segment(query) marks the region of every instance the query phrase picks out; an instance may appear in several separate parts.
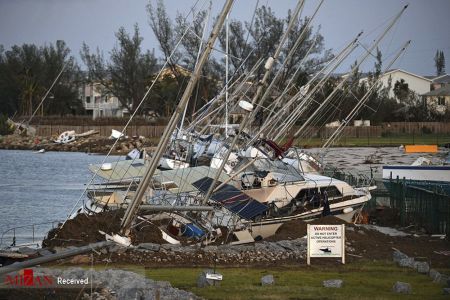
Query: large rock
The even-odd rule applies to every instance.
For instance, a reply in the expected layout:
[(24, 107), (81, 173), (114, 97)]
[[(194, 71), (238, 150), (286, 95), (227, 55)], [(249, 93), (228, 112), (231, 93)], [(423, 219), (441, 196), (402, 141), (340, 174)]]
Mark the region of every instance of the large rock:
[(327, 280), (323, 281), (323, 286), (329, 288), (341, 288), (343, 284), (343, 280), (339, 279), (330, 279), (332, 280)]
[(442, 284), (447, 285), (447, 287), (450, 287), (450, 277), (448, 275), (442, 274), (441, 273), (441, 277), (439, 283)]
[(423, 274), (428, 274), (430, 270), (429, 264), (426, 262), (415, 262), (415, 269), (416, 269), (418, 273)]
[(393, 252), (393, 261), (397, 263), (398, 263), (402, 260), (404, 259), (408, 259), (409, 257), (405, 254), (401, 252), (396, 250), (396, 251)]
[(398, 263), (398, 264), (400, 267), (404, 267), (415, 268), (415, 263), (414, 258), (412, 258), (408, 257), (408, 258), (401, 259)]
[(434, 269), (430, 269), (429, 274), (429, 275), (433, 282), (439, 283), (441, 279), (441, 275), (438, 271)]
[(197, 279), (197, 287), (202, 288), (210, 286), (220, 286), (220, 281), (211, 279), (209, 279), (205, 276), (208, 274), (216, 274), (220, 275), (222, 274), (212, 271), (214, 270), (208, 269), (203, 271), (202, 272)]
[(446, 295), (450, 295), (450, 288), (443, 288), (443, 294)]
[(401, 282), (397, 281), (394, 285), (393, 288), (393, 292), (405, 294), (410, 294), (411, 292), (411, 285), (408, 283)]
[[(133, 272), (121, 270), (110, 270), (95, 271), (78, 268), (70, 268), (65, 270), (53, 269), (35, 268), (35, 274), (42, 272), (45, 274), (52, 274), (56, 277), (58, 276), (66, 278), (90, 278), (95, 286), (101, 286), (117, 296), (113, 299), (198, 299), (195, 295), (191, 293), (171, 287), (170, 283), (161, 281), (155, 281)], [(96, 299), (111, 299), (110, 297), (102, 298), (100, 294)]]
[(266, 285), (273, 285), (275, 282), (273, 275), (269, 274), (270, 275), (266, 275), (261, 278), (261, 285), (265, 286)]

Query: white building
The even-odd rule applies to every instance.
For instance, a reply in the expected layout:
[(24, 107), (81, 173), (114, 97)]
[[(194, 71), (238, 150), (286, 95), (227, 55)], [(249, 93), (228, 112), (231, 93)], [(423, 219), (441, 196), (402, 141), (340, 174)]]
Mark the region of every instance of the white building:
[(104, 91), (100, 83), (87, 83), (81, 88), (80, 95), (81, 99), (86, 112), (94, 118), (101, 117), (122, 117), (126, 111), (121, 105), (118, 98)]
[(443, 114), (450, 109), (450, 85), (443, 85), (443, 87), (434, 90), (429, 92), (422, 95), (424, 98), (428, 108), (432, 109), (441, 114)]
[[(388, 87), (390, 81), (391, 83), (391, 87), (389, 91), (389, 97), (396, 98), (393, 90), (396, 82), (399, 81), (399, 82), (403, 79), (406, 84), (408, 84), (408, 89), (420, 95), (424, 94), (430, 91), (432, 80), (400, 69), (394, 69), (387, 72), (381, 75), (381, 82), (384, 87)], [(369, 79), (366, 77), (361, 79), (361, 81), (365, 82)]]

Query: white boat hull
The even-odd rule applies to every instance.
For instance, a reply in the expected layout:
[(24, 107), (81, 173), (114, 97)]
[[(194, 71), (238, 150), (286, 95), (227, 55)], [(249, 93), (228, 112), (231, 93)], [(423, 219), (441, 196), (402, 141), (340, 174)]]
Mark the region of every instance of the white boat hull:
[[(267, 219), (251, 223), (251, 234), (254, 239), (261, 238), (266, 238), (274, 235), (280, 226), (284, 223), (293, 220), (299, 219), (307, 221), (321, 216), (323, 207), (315, 209), (299, 214), (285, 217)], [(353, 222), (353, 216), (358, 212), (360, 212), (363, 206), (371, 197), (367, 196), (363, 196), (355, 199), (345, 201), (333, 204), (330, 205), (331, 214), (349, 223)]]

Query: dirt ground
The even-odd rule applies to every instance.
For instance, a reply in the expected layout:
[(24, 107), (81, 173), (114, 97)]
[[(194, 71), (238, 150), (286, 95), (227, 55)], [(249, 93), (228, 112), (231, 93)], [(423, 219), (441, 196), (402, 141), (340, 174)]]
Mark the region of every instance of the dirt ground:
[[(407, 236), (390, 236), (361, 225), (349, 224), (342, 220), (331, 216), (327, 216), (313, 221), (308, 224), (346, 224), (346, 233), (347, 261), (351, 262), (364, 259), (369, 260), (391, 260), (394, 249), (400, 250), (409, 256), (430, 263), (431, 267), (450, 268), (450, 256), (445, 256), (442, 252), (450, 253), (450, 242), (446, 240), (421, 233), (412, 232)], [(62, 230), (53, 230), (44, 242), (45, 246), (51, 248), (55, 247), (80, 246), (90, 243), (104, 240), (104, 237), (97, 231), (101, 230), (108, 233), (117, 232), (123, 211), (112, 211), (89, 217), (80, 215), (66, 223)], [(181, 253), (176, 261), (170, 261), (166, 252), (142, 253), (135, 250), (119, 253), (113, 253), (103, 254), (97, 257), (97, 261), (107, 261), (116, 263), (137, 264), (148, 266), (195, 266), (209, 265), (214, 262), (214, 254), (206, 255), (199, 246), (198, 251), (185, 256)], [(283, 224), (274, 236), (259, 242), (275, 242), (285, 240), (292, 240), (304, 237), (307, 232), (307, 223), (300, 220), (295, 220)], [(161, 244), (165, 242), (162, 238), (156, 224), (147, 224), (137, 227), (132, 231), (132, 239), (134, 244), (146, 242)], [(379, 225), (391, 224), (395, 218), (395, 212), (385, 211), (383, 215), (384, 219), (379, 215), (375, 217)], [(304, 264), (304, 259), (293, 259), (288, 257), (283, 259), (283, 263), (293, 264)], [(279, 261), (269, 261), (265, 262), (254, 262), (255, 266), (274, 265), (279, 264)], [(229, 261), (229, 265), (240, 265), (238, 261)], [(317, 260), (319, 264), (327, 262), (327, 258), (323, 260)]]
[[(123, 210), (117, 210), (115, 211), (108, 211), (92, 216), (80, 214), (73, 219), (67, 221), (64, 226), (53, 229), (49, 232), (47, 237), (43, 242), (43, 247), (53, 248), (56, 247), (81, 246), (105, 240), (105, 236), (98, 231), (102, 231), (108, 234), (118, 233), (120, 229), (121, 218), (125, 215)], [(131, 233), (131, 237), (133, 244), (137, 244), (145, 242), (151, 242), (160, 244), (165, 242), (162, 238), (162, 236), (156, 224), (145, 223), (135, 227)]]

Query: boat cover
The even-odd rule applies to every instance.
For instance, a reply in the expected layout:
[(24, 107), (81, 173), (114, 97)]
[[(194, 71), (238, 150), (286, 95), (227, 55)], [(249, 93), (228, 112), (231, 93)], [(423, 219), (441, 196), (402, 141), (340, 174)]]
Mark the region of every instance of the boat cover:
[[(238, 189), (231, 185), (227, 184), (219, 188), (216, 192), (212, 193), (210, 199), (218, 203), (222, 204), (225, 208), (238, 215), (242, 218), (249, 220), (263, 213), (268, 209), (267, 205), (261, 203), (250, 197)], [(209, 177), (205, 177), (192, 183), (197, 189), (203, 193), (207, 193), (207, 192), (213, 181), (213, 178)], [(218, 186), (222, 182), (218, 181)]]
[[(205, 177), (215, 176), (218, 170), (207, 166), (197, 166), (199, 167), (194, 167), (164, 171), (156, 170), (153, 180), (157, 183), (162, 184), (169, 184), (170, 188), (167, 189), (175, 193), (186, 193), (198, 190), (191, 183)], [(138, 184), (146, 169), (142, 159), (136, 159), (135, 161), (129, 160), (124, 160), (117, 162), (113, 162), (111, 170), (101, 170), (101, 165), (90, 165), (89, 168), (93, 173), (97, 172), (97, 175), (104, 179), (117, 183), (126, 182), (132, 180)], [(229, 177), (226, 173), (222, 172), (219, 179), (223, 181), (227, 180)]]

